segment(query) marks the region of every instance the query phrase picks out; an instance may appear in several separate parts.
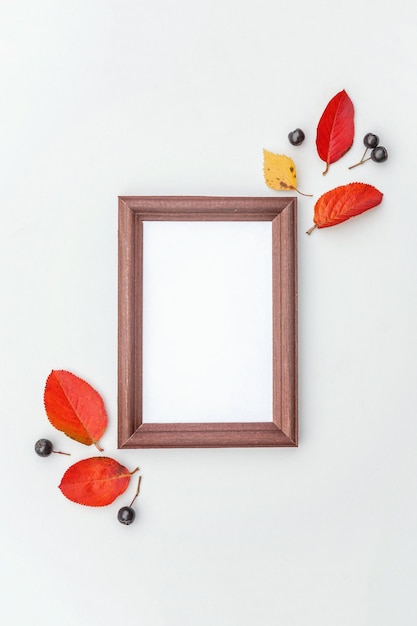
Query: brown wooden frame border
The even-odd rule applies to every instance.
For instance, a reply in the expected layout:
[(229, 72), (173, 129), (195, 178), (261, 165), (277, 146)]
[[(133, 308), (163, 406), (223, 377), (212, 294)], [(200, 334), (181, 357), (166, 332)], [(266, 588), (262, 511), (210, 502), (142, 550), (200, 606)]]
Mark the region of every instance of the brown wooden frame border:
[[(298, 446), (297, 335), (297, 201), (295, 197), (238, 197), (139, 196), (135, 197), (119, 197), (118, 332), (118, 448), (250, 447)], [(142, 365), (143, 221), (272, 221), (272, 290), (273, 312), (273, 420), (269, 422), (217, 423), (182, 423), (162, 424), (142, 423)]]

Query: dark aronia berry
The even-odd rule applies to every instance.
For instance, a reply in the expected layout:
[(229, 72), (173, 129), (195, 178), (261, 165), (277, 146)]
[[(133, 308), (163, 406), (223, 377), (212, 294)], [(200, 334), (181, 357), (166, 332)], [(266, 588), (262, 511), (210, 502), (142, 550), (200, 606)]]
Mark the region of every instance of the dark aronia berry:
[(35, 444), (35, 453), (42, 457), (46, 457), (50, 455), (53, 451), (53, 446), (51, 441), (43, 438), (38, 440)]
[(371, 154), (371, 158), (374, 162), (381, 163), (387, 160), (388, 157), (388, 153), (385, 147), (381, 146), (378, 146), (372, 150)]
[(133, 508), (129, 506), (124, 506), (119, 510), (118, 515), (118, 521), (123, 524), (125, 525), (129, 525), (134, 521), (135, 517), (135, 512)]
[(379, 142), (379, 137), (376, 135), (372, 133), (367, 133), (364, 137), (363, 142), (366, 147), (372, 149), (378, 146)]
[(291, 144), (295, 146), (297, 146), (301, 144), (304, 140), (305, 138), (305, 134), (299, 127), (288, 134), (288, 138)]

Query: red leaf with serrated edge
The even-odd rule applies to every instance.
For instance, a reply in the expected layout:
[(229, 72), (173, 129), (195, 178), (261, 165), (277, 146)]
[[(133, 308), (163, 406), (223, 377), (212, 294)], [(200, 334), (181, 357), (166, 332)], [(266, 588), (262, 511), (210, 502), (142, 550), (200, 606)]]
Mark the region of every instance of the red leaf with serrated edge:
[(320, 157), (326, 164), (326, 168), (323, 174), (327, 173), (330, 164), (338, 160), (349, 150), (353, 143), (354, 133), (354, 109), (352, 101), (344, 89), (331, 98), (321, 117), (317, 127), (316, 144), (318, 153)]
[(98, 450), (103, 451), (98, 442), (106, 428), (108, 420), (104, 403), (99, 393), (88, 383), (70, 372), (63, 370), (52, 370), (46, 382), (44, 393), (44, 403), (47, 416), (53, 426), (71, 438), (86, 445), (95, 444)]
[(120, 495), (127, 489), (132, 474), (139, 470), (137, 468), (130, 473), (127, 468), (111, 458), (107, 457), (92, 457), (78, 462), (69, 467), (62, 479), (59, 487), (65, 497), (76, 503), (88, 506), (99, 507), (109, 505)]
[(317, 201), (314, 208), (314, 221), (315, 225), (308, 231), (309, 235), (315, 227), (322, 228), (333, 226), (362, 213), (380, 204), (384, 195), (373, 186), (368, 184), (358, 182), (354, 182), (349, 184), (335, 188), (323, 194)]

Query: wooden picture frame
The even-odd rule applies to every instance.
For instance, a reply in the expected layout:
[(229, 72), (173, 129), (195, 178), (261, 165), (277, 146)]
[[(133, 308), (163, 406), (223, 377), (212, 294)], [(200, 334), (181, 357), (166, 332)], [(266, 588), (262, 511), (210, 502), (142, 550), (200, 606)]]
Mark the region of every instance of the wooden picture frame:
[[(242, 197), (139, 196), (135, 197), (119, 197), (118, 266), (118, 448), (251, 447), (293, 447), (298, 445), (297, 330), (297, 201), (295, 197)], [(162, 221), (270, 221), (272, 225), (272, 352), (273, 356), (272, 421), (228, 423), (142, 423), (142, 332), (143, 290), (143, 222)]]

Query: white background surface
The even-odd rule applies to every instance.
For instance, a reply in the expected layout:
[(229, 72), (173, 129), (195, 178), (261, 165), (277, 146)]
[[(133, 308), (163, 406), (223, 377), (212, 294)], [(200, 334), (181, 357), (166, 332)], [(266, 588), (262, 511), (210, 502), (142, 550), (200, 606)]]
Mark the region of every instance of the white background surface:
[[(415, 36), (417, 24), (416, 7), (409, 0), (281, 3), (269, 0), (153, 1), (1, 1), (0, 6), (1, 363), (0, 402), (3, 433), (0, 472), (2, 482), (0, 614), (5, 625), (89, 626), (117, 624), (151, 626), (416, 626), (416, 510), (417, 442), (415, 365), (417, 304), (416, 279), (415, 112), (417, 107)], [(376, 185), (385, 194), (381, 206), (344, 224), (304, 235), (312, 220), (314, 199), (299, 198), (299, 289), (300, 447), (293, 449), (116, 451), (117, 327), (117, 195), (156, 194), (273, 195), (262, 180), (263, 147), (295, 158), (300, 189), (315, 195), (355, 179)], [(32, 445), (39, 436), (50, 436), (58, 449), (70, 451), (72, 462), (96, 453), (54, 431), (46, 421), (42, 401), (44, 383), (51, 369), (65, 368), (85, 378), (103, 394), (111, 422), (102, 442), (106, 452), (132, 468), (140, 464), (143, 476), (136, 523), (127, 528), (115, 521), (118, 507), (130, 501), (134, 487), (107, 509), (85, 509), (66, 500), (57, 488), (69, 459), (58, 455), (43, 460), (35, 456)], [(314, 145), (316, 124), (328, 99), (344, 87), (356, 108), (356, 139), (351, 151), (324, 176)], [(346, 168), (362, 154), (362, 136), (368, 131), (378, 133), (391, 156), (383, 166), (370, 163), (350, 172)], [(308, 137), (299, 149), (289, 146), (286, 134), (299, 125)]]

